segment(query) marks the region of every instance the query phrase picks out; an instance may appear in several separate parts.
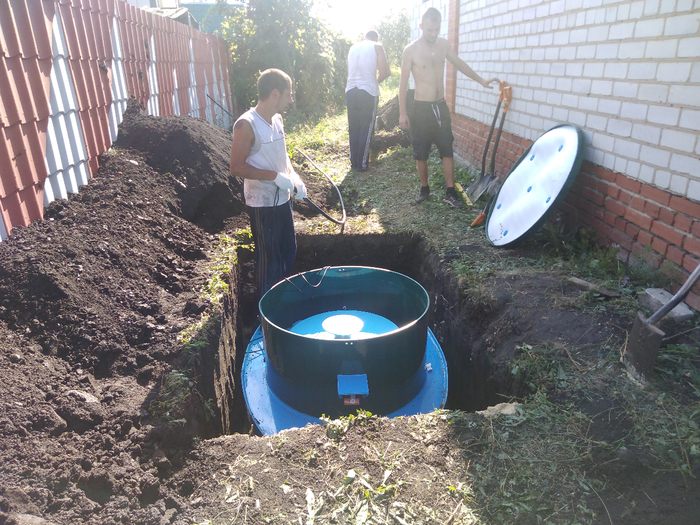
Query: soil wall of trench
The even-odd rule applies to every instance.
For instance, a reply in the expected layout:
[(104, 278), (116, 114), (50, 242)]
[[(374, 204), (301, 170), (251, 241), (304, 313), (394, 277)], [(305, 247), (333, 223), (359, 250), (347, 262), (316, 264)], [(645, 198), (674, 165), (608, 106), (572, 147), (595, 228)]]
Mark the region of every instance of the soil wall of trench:
[[(423, 236), (411, 234), (350, 236), (330, 235), (298, 236), (298, 253), (294, 273), (330, 266), (364, 266), (384, 268), (404, 274), (420, 283), (430, 295), (429, 325), (438, 339), (446, 356), (449, 378), (448, 408), (475, 411), (500, 401), (498, 395), (512, 390), (512, 382), (504, 367), (494, 367), (493, 361), (485, 351), (474, 351), (473, 342), (482, 338), (478, 331), (484, 328), (483, 318), (492, 313), (476, 307), (459, 295), (459, 285)], [(251, 255), (239, 253), (238, 263), (229, 274), (229, 291), (223, 302), (220, 337), (214, 374), (214, 383), (221, 414), (221, 426), (224, 433), (249, 432), (251, 427), (240, 386), (240, 366), (251, 335), (257, 326), (257, 305), (252, 297), (251, 272), (245, 269)]]

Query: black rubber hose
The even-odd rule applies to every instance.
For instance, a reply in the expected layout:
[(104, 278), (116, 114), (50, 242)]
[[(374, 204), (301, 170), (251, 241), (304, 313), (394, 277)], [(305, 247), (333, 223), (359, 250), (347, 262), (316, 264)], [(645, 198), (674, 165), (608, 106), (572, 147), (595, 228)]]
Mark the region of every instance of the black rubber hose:
[(302, 199), (314, 208), (325, 217), (332, 222), (341, 226), (341, 234), (343, 233), (346, 222), (346, 212), (343, 199), (339, 189), (330, 176), (325, 173), (322, 169), (318, 167), (310, 157), (300, 149), (297, 146), (295, 149), (305, 157), (311, 164), (311, 165), (326, 177), (337, 192), (342, 211), (342, 219), (339, 221), (331, 216), (323, 210), (315, 203), (307, 197), (307, 198)]

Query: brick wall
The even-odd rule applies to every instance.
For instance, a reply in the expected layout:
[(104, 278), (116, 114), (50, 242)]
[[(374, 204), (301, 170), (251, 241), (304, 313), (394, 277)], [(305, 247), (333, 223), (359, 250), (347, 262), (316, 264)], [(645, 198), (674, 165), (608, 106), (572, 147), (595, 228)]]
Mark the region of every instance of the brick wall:
[[(638, 257), (649, 257), (647, 250), (651, 247), (651, 255), (656, 266), (665, 263), (678, 269), (682, 279), (676, 284), (675, 291), (690, 272), (694, 270), (700, 259), (700, 203), (644, 183), (589, 162), (585, 161), (572, 189), (560, 209), (568, 218), (598, 231), (603, 241), (610, 245), (620, 246), (620, 258), (631, 263)], [(684, 302), (700, 312), (700, 286), (696, 285)]]
[[(663, 262), (676, 268), (681, 278), (674, 288), (674, 293), (687, 275), (692, 272), (700, 259), (700, 203), (641, 182), (585, 160), (576, 180), (560, 209), (567, 222), (595, 229), (602, 243), (619, 247), (619, 256), (624, 262), (633, 263), (636, 257), (648, 258), (651, 252), (652, 261), (658, 268)], [(453, 119), (453, 128), (455, 136), (455, 149), (460, 152), (460, 160), (480, 170), (486, 139), (490, 126), (456, 114)], [(502, 178), (533, 142), (504, 131), (499, 144), (496, 159), (496, 173)], [(684, 302), (700, 312), (700, 286), (696, 286)], [(491, 158), (489, 151), (487, 165)]]
[[(496, 172), (504, 176), (527, 147), (551, 127), (566, 121), (581, 127), (586, 139), (585, 163), (561, 210), (567, 219), (595, 228), (603, 241), (620, 246), (620, 257), (629, 262), (650, 246), (657, 265), (665, 261), (679, 270), (679, 285), (700, 261), (700, 16), (700, 0), (448, 0), (445, 34), (461, 58), (483, 77), (499, 77), (513, 87), (513, 101), (506, 120), (496, 163)], [(484, 144), (498, 97), (448, 66), (446, 73), (446, 96), (453, 110), (457, 157), (480, 170)], [(700, 286), (696, 286), (686, 302), (700, 310)]]

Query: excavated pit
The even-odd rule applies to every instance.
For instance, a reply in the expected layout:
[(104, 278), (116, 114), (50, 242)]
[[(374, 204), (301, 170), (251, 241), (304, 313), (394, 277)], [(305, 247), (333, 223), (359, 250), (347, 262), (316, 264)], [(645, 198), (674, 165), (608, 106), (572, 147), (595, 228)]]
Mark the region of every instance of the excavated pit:
[[(448, 365), (449, 391), (446, 408), (468, 411), (479, 410), (501, 401), (500, 393), (509, 393), (512, 383), (499, 384), (492, 370), (491, 358), (472, 349), (472, 341), (479, 338), (478, 327), (482, 326), (478, 319), (482, 314), (464, 301), (460, 301), (457, 284), (446, 272), (438, 257), (431, 251), (428, 243), (418, 234), (383, 235), (328, 235), (298, 236), (298, 252), (294, 273), (330, 266), (365, 266), (383, 268), (403, 274), (415, 280), (425, 288), (430, 298), (428, 323), (441, 344)], [(225, 433), (249, 432), (251, 425), (240, 388), (240, 368), (246, 348), (253, 333), (259, 324), (252, 283), (252, 253), (245, 250), (239, 252), (239, 263), (231, 278), (231, 289), (237, 292), (226, 297), (222, 325), (222, 333), (219, 348), (219, 373), (216, 380), (219, 405), (222, 409), (222, 426)]]
[[(469, 411), (480, 409), (499, 400), (498, 393), (509, 390), (508, 382), (500, 385), (491, 369), (491, 359), (482, 351), (473, 351), (472, 344), (481, 334), (485, 312), (459, 300), (457, 283), (447, 274), (444, 265), (421, 236), (409, 234), (391, 235), (333, 235), (298, 235), (298, 251), (294, 273), (329, 266), (368, 266), (388, 269), (408, 276), (420, 283), (430, 295), (430, 309), (428, 323), (441, 345), (446, 357), (449, 371), (449, 395), (447, 406)], [(247, 222), (241, 197), (242, 181), (228, 176), (228, 157), (231, 135), (200, 120), (177, 117), (152, 118), (142, 113), (134, 103), (130, 104), (119, 133), (118, 147), (142, 151), (146, 164), (177, 179), (177, 212), (185, 219), (211, 233), (244, 227)], [(205, 398), (216, 397), (221, 416), (220, 425), (211, 422), (199, 433), (208, 436), (217, 433), (248, 432), (250, 426), (240, 387), (240, 368), (243, 354), (258, 323), (252, 276), (252, 253), (243, 247), (238, 254), (238, 263), (230, 274), (230, 294), (224, 299), (220, 339), (216, 350), (216, 340), (202, 355), (201, 371), (197, 387)], [(315, 201), (331, 207), (336, 204), (326, 181), (307, 176), (307, 190)], [(381, 136), (376, 145), (382, 151), (406, 139), (403, 133)], [(302, 204), (294, 210), (303, 215), (317, 215), (316, 211)], [(301, 173), (315, 170), (303, 163), (296, 168)]]

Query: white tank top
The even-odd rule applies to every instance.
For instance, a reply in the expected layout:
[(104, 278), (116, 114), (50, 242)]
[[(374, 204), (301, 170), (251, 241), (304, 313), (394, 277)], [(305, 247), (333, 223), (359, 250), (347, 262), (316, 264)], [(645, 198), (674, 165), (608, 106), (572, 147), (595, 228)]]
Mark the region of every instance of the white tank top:
[(369, 40), (364, 40), (353, 45), (350, 49), (348, 55), (348, 78), (346, 86), (346, 92), (355, 87), (366, 91), (373, 96), (379, 96), (379, 85), (377, 81), (377, 54), (375, 48), (376, 42)]
[[(286, 148), (286, 144), (282, 118), (279, 114), (274, 115), (270, 124), (252, 108), (237, 119), (247, 121), (251, 126), (254, 133), (255, 139), (246, 162), (250, 165), (259, 169), (287, 173), (289, 169), (289, 161)], [(288, 202), (291, 196), (291, 190), (280, 190), (272, 180), (244, 179), (244, 197), (247, 205), (253, 207), (268, 207), (280, 205)]]

